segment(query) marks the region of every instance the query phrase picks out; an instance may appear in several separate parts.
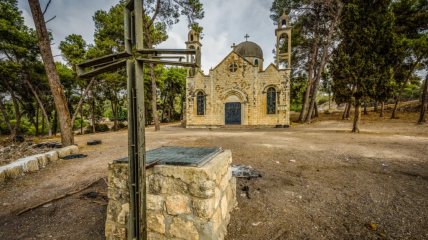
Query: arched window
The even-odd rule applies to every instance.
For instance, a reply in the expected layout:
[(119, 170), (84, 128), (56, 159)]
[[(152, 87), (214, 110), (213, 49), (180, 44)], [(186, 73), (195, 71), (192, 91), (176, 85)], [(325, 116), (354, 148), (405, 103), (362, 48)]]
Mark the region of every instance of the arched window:
[(284, 20), (286, 19), (282, 20), (282, 27), (286, 27), (286, 20)]
[(194, 41), (194, 37), (192, 33), (191, 37), (191, 41)]
[(257, 66), (259, 65), (259, 60), (257, 59), (254, 60), (254, 65)]
[(267, 114), (275, 114), (276, 112), (276, 93), (275, 88), (272, 87), (268, 89), (267, 94)]
[(201, 92), (200, 91), (197, 95), (197, 115), (204, 115), (204, 109), (205, 103), (204, 94)]

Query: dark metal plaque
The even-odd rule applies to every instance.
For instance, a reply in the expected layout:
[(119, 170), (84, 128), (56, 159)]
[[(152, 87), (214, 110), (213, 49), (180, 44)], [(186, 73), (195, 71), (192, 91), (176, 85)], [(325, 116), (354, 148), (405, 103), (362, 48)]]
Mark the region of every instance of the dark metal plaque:
[(226, 103), (225, 106), (225, 124), (228, 125), (241, 125), (241, 103), (237, 102), (233, 102), (235, 103)]
[[(146, 163), (147, 165), (158, 160), (162, 160), (157, 165), (173, 165), (186, 166), (201, 167), (215, 156), (223, 151), (221, 147), (217, 148), (195, 147), (185, 147), (167, 146), (163, 146), (163, 147), (151, 150), (146, 152)], [(117, 163), (127, 163), (129, 158), (124, 158), (114, 161)]]

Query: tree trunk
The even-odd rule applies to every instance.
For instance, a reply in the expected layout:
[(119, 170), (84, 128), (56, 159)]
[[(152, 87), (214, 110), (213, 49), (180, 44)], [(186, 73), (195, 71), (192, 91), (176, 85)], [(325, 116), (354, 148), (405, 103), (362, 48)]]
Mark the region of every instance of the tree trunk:
[[(302, 108), (298, 121), (300, 122), (304, 122), (305, 117), (306, 113), (306, 109), (309, 101), (309, 97), (311, 93), (311, 88), (313, 83), (312, 79), (312, 75), (314, 70), (315, 63), (318, 55), (318, 49), (319, 51), (318, 44), (319, 40), (317, 39), (319, 38), (318, 33), (318, 24), (319, 22), (318, 17), (315, 23), (315, 27), (314, 40), (312, 58), (310, 62), (308, 76), (308, 83), (307, 88), (304, 99), (302, 104)], [(308, 115), (310, 115), (309, 112), (308, 110)]]
[(11, 96), (14, 106), (16, 118), (16, 122), (14, 127), (11, 130), (11, 135), (14, 136), (18, 133), (19, 128), (21, 119), (21, 116), (18, 102), (16, 98), (13, 90), (9, 84), (6, 80), (7, 79), (3, 79), (3, 80), (7, 87), (9, 92), (10, 92)]
[[(323, 71), (327, 61), (328, 51), (333, 33), (337, 22), (339, 17), (340, 16), (343, 9), (344, 4), (341, 4), (336, 15), (335, 15), (330, 27), (326, 43), (323, 50), (323, 53), (319, 69), (314, 81), (314, 87), (313, 91), (314, 95), (312, 99), (311, 98), (311, 103), (309, 107), (309, 112), (313, 111), (313, 110), (315, 106), (316, 96), (317, 91), (318, 93), (318, 89), (321, 77)], [(311, 123), (311, 116), (312, 115), (308, 114), (305, 123)]]
[(384, 105), (385, 105), (383, 101), (381, 105), (380, 117), (383, 117), (384, 113)]
[(346, 102), (344, 111), (342, 115), (342, 120), (344, 120), (347, 112), (347, 108), (348, 109), (350, 104), (348, 102), (347, 104)]
[(329, 107), (328, 111), (330, 111), (331, 107), (331, 92), (329, 92), (328, 96), (329, 94)]
[[(46, 126), (48, 129), (48, 137), (51, 138), (52, 136), (52, 132), (50, 124), (49, 119), (45, 110), (44, 106), (39, 97), (37, 93), (30, 82), (27, 78), (27, 77), (21, 70), (21, 73), (24, 79), (25, 80), (34, 96), (35, 97), (38, 104), (39, 105), (42, 112), (43, 120), (44, 118), (46, 122)], [(42, 129), (44, 129), (44, 122), (43, 125)], [(42, 131), (42, 134), (44, 134), (44, 131)]]
[(369, 114), (367, 112), (367, 102), (364, 102), (364, 115), (365, 115)]
[(93, 98), (92, 105), (92, 110), (91, 108), (92, 112), (92, 123), (93, 133), (97, 132), (96, 131), (95, 126), (95, 98)]
[(74, 123), (77, 116), (83, 104), (84, 100), (93, 84), (94, 84), (96, 77), (93, 77), (88, 85), (85, 90), (84, 94), (82, 95), (80, 100), (76, 108), (75, 113), (74, 113), (71, 121), (71, 125), (74, 126)]
[(81, 135), (83, 135), (83, 108), (81, 108), (80, 116), (81, 120), (80, 119), (81, 131)]
[(54, 117), (53, 128), (53, 135), (56, 136), (58, 127), (58, 115), (56, 109), (55, 111)]
[(163, 106), (162, 113), (160, 121), (163, 122), (164, 122), (164, 115), (166, 107), (166, 100), (167, 94), (165, 94), (163, 101)]
[(10, 122), (9, 115), (8, 115), (4, 106), (2, 100), (0, 100), (0, 109), (3, 115), (7, 126), (11, 134), (12, 134), (13, 129), (12, 128)]
[(114, 99), (112, 102), (111, 100), (111, 105), (114, 121), (114, 131), (118, 131), (117, 120), (117, 104)]
[(317, 108), (317, 104), (315, 101), (314, 114), (313, 118), (318, 117), (319, 117), (318, 106)]
[(59, 117), (61, 132), (61, 141), (63, 147), (69, 146), (74, 144), (74, 139), (71, 122), (69, 110), (66, 101), (66, 97), (63, 90), (56, 67), (53, 57), (51, 49), (50, 36), (47, 31), (44, 18), (41, 9), (40, 4), (38, 0), (28, 0), (31, 10), (36, 28), (38, 37), (38, 41), (41, 54), (44, 63), (47, 76), (56, 107)]
[(358, 132), (360, 132), (359, 127), (359, 125), (361, 117), (361, 104), (358, 100), (355, 105), (355, 114), (353, 126), (352, 132), (360, 133)]
[(352, 104), (350, 102), (347, 110), (346, 117), (346, 118), (350, 118), (350, 112), (352, 108)]
[(43, 138), (45, 131), (45, 117), (42, 113), (42, 129), (41, 133), (43, 134), (41, 134)]
[(422, 123), (426, 122), (426, 118), (428, 105), (428, 74), (427, 74), (424, 87), (422, 99), (421, 111), (420, 112), (420, 117), (418, 121), (418, 123)]
[(402, 87), (396, 99), (394, 108), (392, 114), (391, 118), (396, 118), (396, 111), (398, 104), (399, 101), (401, 97), (402, 93), (403, 93), (408, 81), (417, 65), (428, 52), (428, 50), (421, 55), (419, 57), (412, 67), (408, 74), (407, 75)]
[(168, 122), (171, 122), (171, 113), (173, 102), (173, 98), (171, 94), (169, 104), (168, 118)]
[(374, 112), (377, 112), (378, 110), (378, 104), (377, 100), (374, 104)]
[(36, 136), (39, 136), (39, 107), (40, 106), (36, 105)]

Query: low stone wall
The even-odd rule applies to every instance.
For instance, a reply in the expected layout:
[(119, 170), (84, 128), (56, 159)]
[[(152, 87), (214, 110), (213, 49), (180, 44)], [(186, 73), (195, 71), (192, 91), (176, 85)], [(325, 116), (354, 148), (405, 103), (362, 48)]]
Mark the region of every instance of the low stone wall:
[[(178, 166), (158, 165), (151, 169), (147, 170), (147, 217), (148, 239), (164, 240), (171, 239), (178, 240), (182, 239), (197, 240), (218, 240), (224, 239), (230, 219), (230, 213), (237, 204), (236, 197), (236, 178), (232, 177), (231, 165), (232, 159), (231, 152), (226, 150), (215, 157), (203, 166), (199, 168)], [(127, 220), (129, 213), (128, 164), (109, 164), (109, 189), (108, 193), (109, 201), (105, 234), (108, 240), (127, 240)]]
[(46, 166), (49, 162), (53, 162), (63, 157), (73, 154), (78, 154), (79, 150), (78, 146), (73, 145), (48, 152), (19, 159), (15, 161), (10, 164), (0, 167), (0, 183), (4, 182), (7, 179), (13, 179), (23, 175), (24, 173), (29, 172), (36, 171)]

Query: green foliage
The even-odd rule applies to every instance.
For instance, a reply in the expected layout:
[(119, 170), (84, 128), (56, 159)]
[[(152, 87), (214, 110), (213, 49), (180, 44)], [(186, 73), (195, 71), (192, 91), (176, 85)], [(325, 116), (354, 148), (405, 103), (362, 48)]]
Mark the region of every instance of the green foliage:
[(334, 94), (334, 98), (337, 103), (349, 102), (351, 101), (356, 104), (374, 99), (380, 102), (385, 100), (392, 96), (392, 67), (397, 64), (397, 50), (401, 43), (400, 39), (394, 34), (394, 16), (390, 8), (391, 0), (368, 1), (358, 0), (350, 0), (345, 7), (339, 27), (340, 28), (342, 41), (333, 53), (333, 58), (330, 65), (330, 72), (333, 79), (332, 86), (332, 90)]
[[(29, 122), (22, 120), (21, 120), (20, 124), (18, 128), (17, 134), (27, 134), (30, 128), (31, 128), (31, 124)], [(0, 130), (3, 135), (9, 135), (11, 134), (5, 122), (2, 122), (0, 125), (1, 130)], [(10, 122), (13, 127), (16, 123), (16, 120), (11, 120)]]
[[(128, 115), (127, 109), (120, 106), (118, 108), (118, 118), (117, 120), (121, 122), (123, 121), (127, 121)], [(104, 115), (104, 116), (108, 117), (110, 121), (114, 121), (113, 111), (109, 108)]]
[[(110, 130), (107, 124), (95, 124), (95, 131), (98, 132), (106, 132)], [(84, 132), (86, 134), (93, 133), (93, 129), (92, 125), (88, 124), (90, 125), (87, 125), (87, 127)]]
[(84, 120), (82, 121), (82, 125), (81, 123), (81, 119), (78, 117), (76, 117), (76, 119), (74, 123), (73, 129), (80, 129), (82, 127), (86, 127), (88, 124), (88, 122)]
[(323, 97), (318, 100), (318, 105), (321, 105), (327, 102), (328, 102), (328, 97)]

